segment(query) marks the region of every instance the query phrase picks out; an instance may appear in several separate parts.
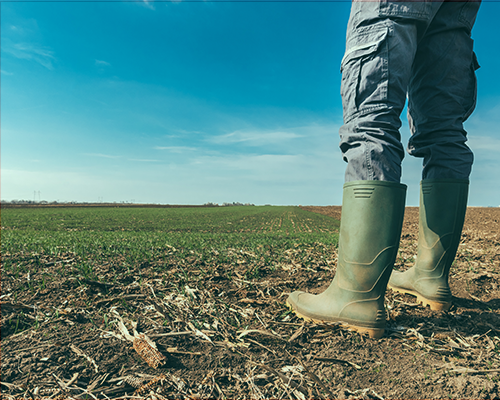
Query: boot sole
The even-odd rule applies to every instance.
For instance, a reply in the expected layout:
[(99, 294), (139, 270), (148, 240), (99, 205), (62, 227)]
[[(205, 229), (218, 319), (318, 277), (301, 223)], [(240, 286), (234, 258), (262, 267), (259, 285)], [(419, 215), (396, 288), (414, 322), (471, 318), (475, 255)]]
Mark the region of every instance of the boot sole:
[(356, 331), (361, 334), (367, 334), (370, 338), (379, 339), (384, 335), (385, 329), (375, 328), (371, 328), (363, 327), (355, 325), (345, 322), (341, 320), (335, 321), (326, 321), (309, 317), (300, 313), (294, 309), (292, 305), (286, 300), (286, 304), (290, 310), (294, 312), (296, 316), (302, 319), (307, 322), (312, 322), (317, 324), (326, 325), (334, 323), (338, 323), (342, 328)]
[(408, 294), (417, 297), (417, 304), (422, 304), (423, 307), (429, 306), (431, 310), (436, 311), (447, 311), (451, 306), (451, 302), (441, 302), (428, 299), (423, 296), (417, 292), (407, 289), (392, 286), (388, 284), (388, 287), (394, 291), (404, 294)]

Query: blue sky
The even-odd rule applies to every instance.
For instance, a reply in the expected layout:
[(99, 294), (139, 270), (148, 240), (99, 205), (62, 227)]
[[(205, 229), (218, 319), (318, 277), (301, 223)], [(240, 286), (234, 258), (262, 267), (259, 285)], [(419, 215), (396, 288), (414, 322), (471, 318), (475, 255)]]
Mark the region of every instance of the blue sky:
[[(345, 165), (338, 148), (338, 130), (342, 123), (339, 68), (345, 47), (345, 33), (350, 7), (350, 2), (311, 3), (179, 2), (166, 3), (144, 2), (79, 3), (65, 2), (1, 3), (1, 199), (31, 199), (53, 201), (130, 201), (146, 203), (201, 204), (208, 202), (248, 202), (258, 204), (341, 204)], [(476, 160), (471, 178), (470, 206), (499, 206), (500, 127), (500, 57), (498, 49), (500, 2), (483, 2), (472, 34), (481, 68), (478, 72), (478, 107), (466, 125)], [(421, 160), (405, 156), (402, 181), (409, 185), (407, 205), (417, 205)], [(404, 112), (402, 134), (405, 145), (410, 136)]]

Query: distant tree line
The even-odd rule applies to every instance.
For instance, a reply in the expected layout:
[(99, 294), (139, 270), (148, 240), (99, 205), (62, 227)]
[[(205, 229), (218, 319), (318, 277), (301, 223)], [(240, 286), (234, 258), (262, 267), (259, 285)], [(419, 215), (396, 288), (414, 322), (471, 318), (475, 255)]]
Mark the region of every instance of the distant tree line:
[(247, 203), (233, 202), (231, 203), (225, 202), (220, 205), (217, 203), (208, 202), (203, 205), (209, 207), (214, 207), (225, 206), (223, 207), (232, 206), (255, 206), (255, 204)]
[(24, 200), (13, 200), (9, 201), (5, 200), (1, 200), (1, 205), (6, 207), (13, 206), (13, 207), (20, 206), (26, 206), (30, 207), (45, 206), (63, 207), (66, 206), (82, 206), (105, 207), (164, 207), (168, 208), (187, 207), (217, 207), (224, 206), (222, 207), (233, 206), (254, 206), (256, 204), (235, 202), (229, 203), (226, 202), (220, 205), (216, 203), (209, 202), (202, 205), (181, 205), (159, 204), (146, 204), (127, 202), (123, 201), (119, 202), (76, 202), (78, 201), (60, 202), (54, 201), (50, 202), (43, 200), (44, 201)]

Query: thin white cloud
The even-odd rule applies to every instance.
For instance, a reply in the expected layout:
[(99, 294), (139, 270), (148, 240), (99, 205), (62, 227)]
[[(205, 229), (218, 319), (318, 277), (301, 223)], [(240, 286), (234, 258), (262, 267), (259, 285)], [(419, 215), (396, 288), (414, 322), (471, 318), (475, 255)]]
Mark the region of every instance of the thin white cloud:
[(106, 158), (111, 159), (117, 159), (122, 157), (120, 156), (110, 155), (99, 153), (86, 153), (83, 155), (94, 157)]
[(8, 40), (7, 43), (3, 46), (3, 50), (7, 53), (12, 55), (17, 58), (22, 59), (33, 61), (38, 63), (48, 69), (53, 71), (53, 62), (56, 61), (56, 57), (54, 56), (54, 52), (47, 47), (43, 46), (39, 46), (29, 43), (24, 42), (16, 43), (12, 43)]
[(303, 136), (293, 132), (279, 131), (281, 130), (273, 131), (260, 131), (254, 130), (252, 131), (235, 131), (227, 134), (215, 136), (208, 139), (210, 142), (218, 144), (230, 144), (239, 143), (251, 145), (265, 145), (271, 143), (283, 143), (283, 142), (302, 137)]
[(300, 163), (304, 162), (305, 158), (302, 154), (291, 155), (271, 154), (248, 154), (244, 155), (229, 156), (225, 155), (221, 156), (207, 156), (201, 157), (193, 161), (193, 164), (216, 165), (227, 170), (244, 170), (257, 172), (258, 171), (263, 172), (263, 175), (269, 175), (273, 171), (280, 169), (286, 171), (293, 167), (293, 170)]
[(154, 1), (142, 0), (141, 4), (145, 6), (147, 8), (152, 9), (150, 10), (155, 10), (154, 3)]
[(95, 65), (98, 66), (111, 66), (111, 64), (103, 60), (97, 60), (96, 58), (95, 63)]
[(128, 161), (141, 162), (161, 162), (161, 160), (151, 159), (128, 159)]
[(38, 30), (38, 26), (35, 19), (23, 19), (22, 21), (18, 21), (18, 24), (14, 25), (13, 24), (9, 26), (10, 34), (16, 35), (18, 38), (29, 35), (30, 33), (37, 32)]
[[(203, 131), (193, 130), (176, 129), (175, 131), (176, 131), (182, 134), (201, 134), (205, 133)], [(179, 137), (177, 136), (172, 136), (175, 137)]]
[(189, 151), (197, 151), (198, 149), (196, 148), (184, 146), (155, 146), (154, 149), (157, 150), (167, 151), (177, 153), (181, 153)]
[(475, 163), (480, 163), (484, 158), (497, 160), (497, 165), (500, 167), (498, 163), (498, 155), (500, 152), (500, 138), (498, 134), (498, 127), (500, 123), (500, 97), (489, 102), (487, 107), (478, 108), (471, 117), (465, 124), (465, 128), (468, 133), (468, 144), (476, 154)]
[(479, 135), (469, 135), (469, 144), (472, 149), (477, 151), (479, 150), (489, 152), (494, 152), (497, 156), (500, 152), (500, 138), (496, 137), (487, 136)]
[(1, 70), (1, 74), (3, 74), (9, 76), (14, 75), (14, 73), (3, 70)]

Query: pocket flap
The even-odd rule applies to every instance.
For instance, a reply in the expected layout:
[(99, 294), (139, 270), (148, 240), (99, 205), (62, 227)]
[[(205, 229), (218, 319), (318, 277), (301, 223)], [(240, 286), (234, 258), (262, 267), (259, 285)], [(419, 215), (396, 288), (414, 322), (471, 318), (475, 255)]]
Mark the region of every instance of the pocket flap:
[(476, 53), (474, 51), (473, 54), (473, 66), (474, 70), (476, 70), (480, 68), (480, 66), (478, 62)]
[(384, 26), (384, 29), (375, 31), (373, 30), (356, 35), (348, 40), (347, 45), (348, 47), (341, 62), (341, 72), (348, 61), (372, 54), (377, 51), (388, 35), (388, 28)]

